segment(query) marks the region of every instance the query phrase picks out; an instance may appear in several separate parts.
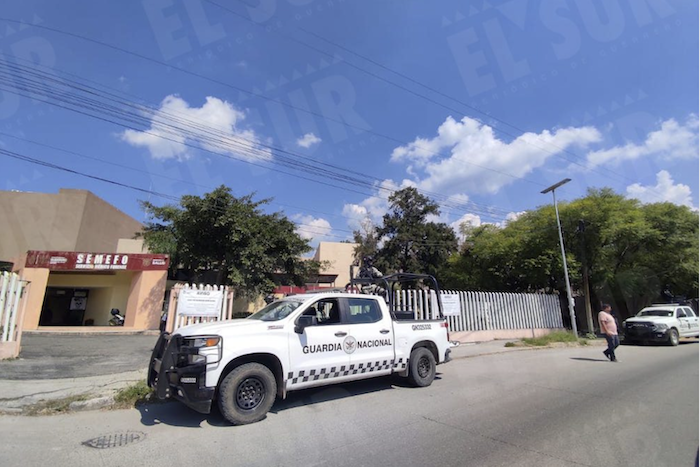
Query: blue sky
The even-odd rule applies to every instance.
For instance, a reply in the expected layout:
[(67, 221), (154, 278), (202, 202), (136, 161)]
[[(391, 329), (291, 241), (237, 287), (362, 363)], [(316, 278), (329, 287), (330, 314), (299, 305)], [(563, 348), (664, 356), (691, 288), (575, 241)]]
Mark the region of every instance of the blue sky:
[[(1, 1), (0, 18), (0, 149), (170, 196), (202, 193), (224, 183), (236, 194), (275, 198), (269, 209), (285, 211), (313, 241), (346, 239), (366, 216), (378, 222), (386, 207), (386, 195), (393, 189), (412, 184), (442, 202), (444, 223), (503, 223), (519, 213), (552, 201), (539, 191), (567, 176), (573, 181), (558, 191), (559, 200), (579, 198), (591, 187), (610, 187), (619, 193), (648, 202), (665, 200), (698, 208), (698, 3), (675, 0), (566, 1), (357, 2), (333, 0), (169, 0), (60, 2), (29, 0), (22, 2)], [(138, 199), (165, 204), (166, 199), (0, 155), (0, 189), (51, 192), (63, 187), (88, 189), (141, 221)], [(83, 84), (99, 90), (98, 100), (117, 96), (122, 104), (139, 104), (139, 124), (106, 122), (103, 109), (83, 116), (76, 97), (62, 108), (46, 102), (46, 95), (15, 95), (30, 71), (38, 71), (56, 78), (42, 83)], [(319, 167), (343, 174), (352, 169), (361, 184), (346, 185), (318, 172)], [(311, 168), (281, 166), (287, 158), (311, 164)], [(162, 125), (178, 118), (177, 129)]]

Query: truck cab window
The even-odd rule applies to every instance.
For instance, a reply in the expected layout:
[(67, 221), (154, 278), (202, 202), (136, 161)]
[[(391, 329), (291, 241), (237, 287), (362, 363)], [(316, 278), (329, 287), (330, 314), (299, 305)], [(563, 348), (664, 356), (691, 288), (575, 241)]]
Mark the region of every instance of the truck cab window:
[(318, 325), (339, 324), (340, 322), (340, 305), (337, 299), (322, 299), (313, 304), (302, 314), (316, 317)]
[(382, 320), (382, 315), (376, 300), (356, 298), (348, 298), (349, 312), (348, 319), (350, 324), (367, 323), (373, 323)]

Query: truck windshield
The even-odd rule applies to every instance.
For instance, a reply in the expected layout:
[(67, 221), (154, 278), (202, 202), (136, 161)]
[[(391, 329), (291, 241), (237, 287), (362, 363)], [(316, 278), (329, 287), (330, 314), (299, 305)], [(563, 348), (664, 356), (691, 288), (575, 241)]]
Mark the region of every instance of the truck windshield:
[(277, 321), (285, 318), (302, 304), (302, 301), (285, 300), (281, 300), (272, 303), (247, 318), (248, 319), (255, 319), (265, 321)]
[(640, 312), (637, 316), (649, 316), (668, 317), (673, 316), (673, 312), (672, 310), (662, 309), (657, 309), (653, 310), (644, 310)]

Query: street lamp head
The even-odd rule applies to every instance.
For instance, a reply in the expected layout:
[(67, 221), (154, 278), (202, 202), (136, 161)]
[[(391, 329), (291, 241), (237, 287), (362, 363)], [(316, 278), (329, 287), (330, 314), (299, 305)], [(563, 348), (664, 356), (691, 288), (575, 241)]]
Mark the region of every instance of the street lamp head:
[(540, 192), (543, 194), (550, 192), (571, 181), (571, 179), (570, 178), (566, 178)]

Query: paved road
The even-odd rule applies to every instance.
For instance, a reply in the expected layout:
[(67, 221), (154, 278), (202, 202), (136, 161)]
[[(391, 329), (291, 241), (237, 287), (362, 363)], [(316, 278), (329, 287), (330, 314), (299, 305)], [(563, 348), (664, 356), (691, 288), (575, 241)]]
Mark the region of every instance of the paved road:
[(0, 361), (0, 378), (14, 380), (55, 379), (76, 378), (115, 374), (147, 367), (151, 352), (158, 338), (158, 335), (97, 335), (27, 334), (22, 337), (22, 347), (19, 359), (4, 361)]
[[(220, 415), (201, 416), (177, 404), (152, 405), (138, 410), (85, 413), (41, 418), (0, 416), (0, 457), (5, 465), (154, 465), (318, 465), (571, 466), (695, 466), (698, 449), (698, 343), (689, 343), (676, 347), (621, 347), (617, 364), (605, 360), (599, 347), (524, 351), (457, 360), (440, 368), (440, 379), (427, 389), (406, 388), (387, 378), (299, 392), (275, 406), (265, 421), (242, 427), (226, 426)], [(80, 445), (86, 439), (129, 430), (145, 432), (145, 440), (125, 447), (98, 449)]]

